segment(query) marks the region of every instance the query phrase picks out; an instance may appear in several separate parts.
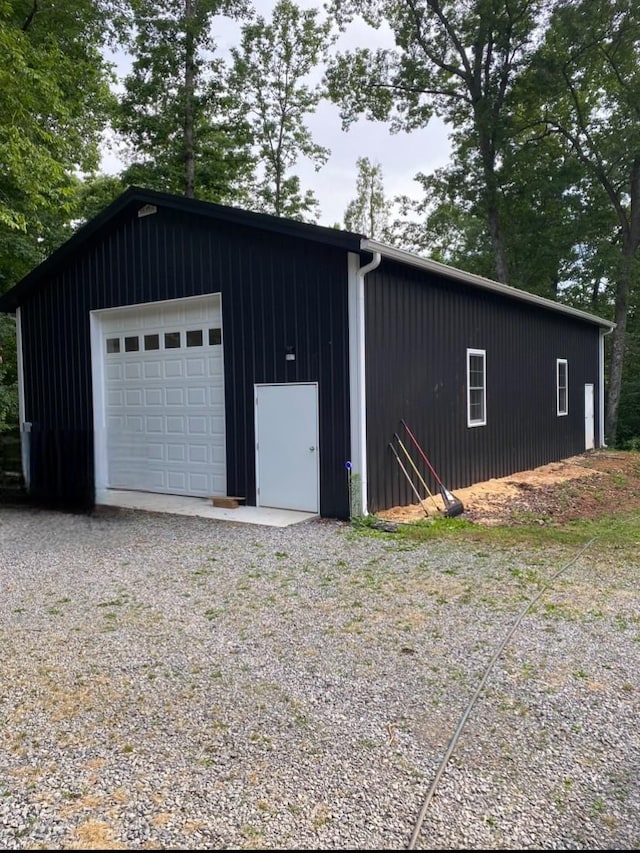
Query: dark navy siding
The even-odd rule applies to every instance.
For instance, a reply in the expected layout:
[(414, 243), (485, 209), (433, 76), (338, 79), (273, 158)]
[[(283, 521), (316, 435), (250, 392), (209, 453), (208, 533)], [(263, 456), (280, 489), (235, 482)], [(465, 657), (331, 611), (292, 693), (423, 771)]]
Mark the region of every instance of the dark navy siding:
[[(155, 215), (139, 218), (130, 215), (110, 224), (87, 245), (47, 285), (35, 291), (22, 305), (26, 421), (31, 421), (31, 491), (35, 498), (52, 503), (90, 507), (94, 496), (93, 435), (89, 314), (91, 310), (222, 292), (225, 377), (228, 494), (245, 495), (248, 504), (255, 504), (254, 383), (317, 382), (319, 386), (320, 452), (320, 513), (326, 517), (348, 516), (348, 494), (344, 461), (349, 458), (348, 316), (347, 311), (347, 252), (343, 249), (226, 222), (212, 222), (187, 213), (160, 207)], [(296, 361), (285, 361), (286, 347), (295, 347)]]
[[(598, 358), (599, 329), (594, 325), (452, 280), (445, 280), (427, 272), (383, 260), (382, 265), (368, 275), (366, 282), (366, 325), (367, 443), (370, 512), (417, 501), (388, 445), (397, 431), (409, 450), (410, 446), (400, 427), (401, 418), (406, 421), (442, 480), (450, 488), (459, 488), (584, 452), (584, 384), (593, 382), (595, 401), (595, 436), (599, 435), (599, 375)], [(467, 428), (466, 348), (486, 350), (487, 386), (487, 425)], [(556, 416), (556, 358), (568, 359), (569, 385), (569, 415), (564, 417)], [(437, 487), (421, 464), (420, 468), (432, 490)]]

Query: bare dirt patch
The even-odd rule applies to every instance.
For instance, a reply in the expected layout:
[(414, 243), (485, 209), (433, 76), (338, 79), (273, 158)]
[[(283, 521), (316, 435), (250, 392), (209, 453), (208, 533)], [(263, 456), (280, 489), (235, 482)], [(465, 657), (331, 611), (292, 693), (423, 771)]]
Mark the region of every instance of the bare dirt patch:
[[(591, 520), (621, 511), (640, 511), (640, 453), (627, 451), (597, 450), (501, 478), (493, 479), (455, 490), (455, 495), (464, 504), (464, 513), (459, 517), (475, 523), (487, 526), (500, 524), (563, 523), (580, 519)], [(439, 495), (433, 501), (428, 495), (424, 503), (382, 511), (377, 515), (386, 520), (406, 522), (442, 515), (443, 502)]]

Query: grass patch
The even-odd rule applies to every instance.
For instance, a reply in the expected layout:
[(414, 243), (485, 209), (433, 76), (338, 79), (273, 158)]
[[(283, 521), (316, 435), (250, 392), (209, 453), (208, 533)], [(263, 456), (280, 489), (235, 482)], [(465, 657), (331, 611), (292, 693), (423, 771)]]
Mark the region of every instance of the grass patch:
[(596, 537), (600, 549), (637, 552), (640, 542), (640, 516), (637, 512), (617, 515), (608, 515), (597, 519), (568, 522), (562, 525), (533, 523), (509, 525), (481, 526), (459, 518), (439, 518), (399, 524), (396, 533), (386, 533), (375, 529), (372, 521), (369, 525), (361, 523), (353, 528), (366, 535), (416, 542), (453, 539), (479, 543), (489, 546), (508, 546), (521, 544), (541, 548), (552, 545), (581, 546)]

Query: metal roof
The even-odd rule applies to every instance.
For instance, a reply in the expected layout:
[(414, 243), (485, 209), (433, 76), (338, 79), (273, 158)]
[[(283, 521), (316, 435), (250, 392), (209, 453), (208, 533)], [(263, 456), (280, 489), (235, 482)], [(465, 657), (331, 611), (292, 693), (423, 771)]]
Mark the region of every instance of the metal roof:
[(357, 253), (364, 235), (333, 228), (306, 223), (262, 213), (250, 211), (177, 195), (148, 190), (134, 186), (127, 189), (97, 216), (82, 226), (63, 244), (12, 288), (0, 297), (0, 312), (14, 312), (30, 294), (49, 279), (86, 244), (115, 223), (147, 206), (167, 208), (180, 212), (321, 243)]
[(322, 243), (356, 253), (380, 253), (381, 257), (503, 295), (610, 329), (615, 327), (614, 323), (591, 314), (536, 295), (385, 244), (356, 233), (297, 221), (267, 214), (254, 212), (171, 194), (134, 187), (129, 188), (97, 216), (83, 226), (69, 239), (11, 289), (0, 297), (0, 312), (12, 312), (74, 256), (83, 246), (99, 236), (101, 232), (147, 205), (166, 208), (193, 215), (273, 232), (288, 236)]
[(589, 313), (537, 295), (459, 269), (383, 243), (372, 239), (363, 238), (361, 242), (361, 250), (369, 252), (377, 252), (384, 258), (403, 264), (408, 265), (448, 278), (463, 282), (472, 286), (498, 293), (511, 299), (515, 299), (571, 316), (605, 328), (613, 329), (616, 324), (610, 321)]

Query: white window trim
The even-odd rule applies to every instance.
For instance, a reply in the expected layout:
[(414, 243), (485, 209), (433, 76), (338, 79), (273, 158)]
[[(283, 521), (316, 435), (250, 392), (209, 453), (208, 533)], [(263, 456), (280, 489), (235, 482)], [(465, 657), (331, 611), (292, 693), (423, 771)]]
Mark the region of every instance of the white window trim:
[[(485, 426), (487, 422), (486, 397), (486, 350), (475, 349), (467, 348), (467, 427)], [(482, 388), (483, 394), (483, 419), (471, 419), (471, 396), (470, 373), (470, 360), (472, 356), (481, 356), (483, 360), (483, 384)]]
[[(557, 416), (568, 416), (568, 360), (563, 358), (558, 358), (556, 361), (556, 404)], [(561, 389), (560, 382), (560, 364), (565, 364), (565, 384), (564, 388), (565, 392), (565, 406), (564, 410), (561, 409), (560, 400), (560, 393)]]

